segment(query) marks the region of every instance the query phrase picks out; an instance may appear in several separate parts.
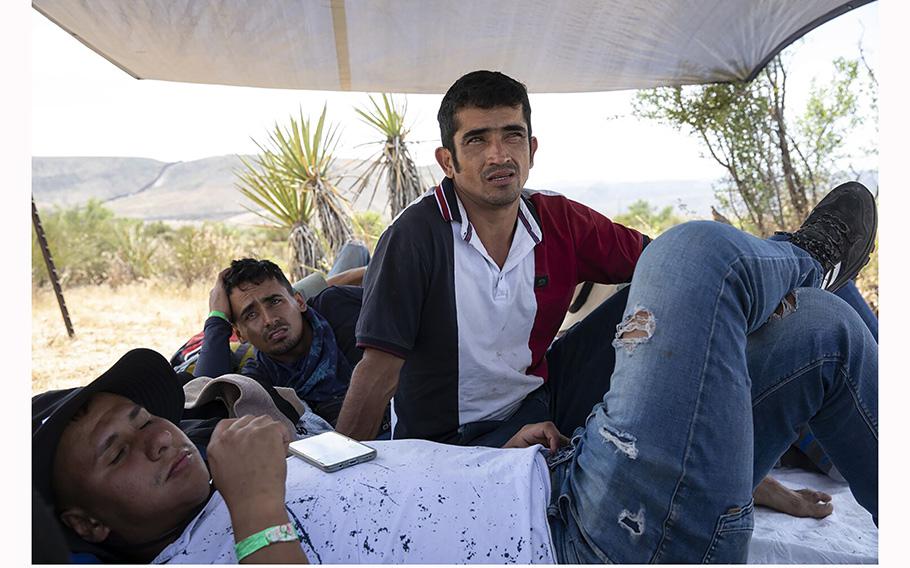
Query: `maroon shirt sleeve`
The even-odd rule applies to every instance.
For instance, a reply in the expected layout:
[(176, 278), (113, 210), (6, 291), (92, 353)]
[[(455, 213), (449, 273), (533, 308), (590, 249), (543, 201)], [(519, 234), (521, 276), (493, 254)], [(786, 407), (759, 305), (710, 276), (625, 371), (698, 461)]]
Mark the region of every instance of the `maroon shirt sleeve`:
[(600, 213), (560, 195), (537, 192), (530, 197), (544, 238), (535, 248), (535, 296), (537, 303), (537, 311), (529, 340), (532, 360), (527, 372), (547, 379), (548, 373), (545, 355), (565, 316), (577, 284), (586, 281), (609, 284), (626, 282), (630, 280), (643, 246), (643, 234), (613, 222)]
[(578, 282), (590, 281), (607, 284), (629, 282), (643, 247), (643, 235), (637, 231), (614, 222), (596, 211), (578, 203), (567, 199), (567, 213), (568, 221), (573, 232), (577, 258)]

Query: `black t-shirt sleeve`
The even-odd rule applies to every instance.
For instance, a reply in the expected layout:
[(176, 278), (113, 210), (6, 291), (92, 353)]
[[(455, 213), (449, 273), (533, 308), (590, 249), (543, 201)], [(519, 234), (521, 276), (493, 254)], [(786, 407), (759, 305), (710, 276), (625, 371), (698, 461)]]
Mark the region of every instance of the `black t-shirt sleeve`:
[(375, 348), (405, 359), (415, 346), (429, 284), (432, 255), (431, 240), (419, 219), (409, 218), (403, 215), (385, 231), (378, 242), (364, 279), (363, 303), (356, 329), (357, 346), (361, 348)]

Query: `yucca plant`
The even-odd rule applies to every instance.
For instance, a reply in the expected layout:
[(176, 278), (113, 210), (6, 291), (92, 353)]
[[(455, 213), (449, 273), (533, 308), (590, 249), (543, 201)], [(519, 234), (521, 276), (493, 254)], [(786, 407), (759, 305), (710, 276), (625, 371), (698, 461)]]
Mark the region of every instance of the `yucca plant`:
[(424, 188), (419, 171), (410, 154), (405, 139), (409, 131), (405, 122), (407, 106), (406, 101), (398, 105), (391, 95), (383, 93), (381, 97), (381, 104), (372, 96), (368, 97), (371, 105), (364, 108), (354, 108), (362, 120), (374, 128), (382, 135), (381, 148), (364, 172), (355, 183), (354, 194), (359, 197), (371, 184), (373, 190), (370, 199), (371, 204), (380, 183), (385, 182), (388, 189), (389, 207), (393, 218), (422, 193)]
[(325, 124), (326, 106), (314, 127), (301, 111), (299, 121), (291, 116), (289, 127), (283, 128), (276, 124), (264, 144), (255, 141), (261, 153), (250, 160), (240, 157), (244, 168), (236, 173), (238, 180), (235, 187), (257, 207), (246, 207), (273, 225), (288, 231), (291, 257), (289, 264), (292, 280), (298, 280), (318, 267), (327, 268), (330, 259), (326, 253), (333, 256), (352, 235), (350, 224), (350, 206), (336, 186), (331, 170), (334, 160), (333, 153), (337, 145), (337, 127)]

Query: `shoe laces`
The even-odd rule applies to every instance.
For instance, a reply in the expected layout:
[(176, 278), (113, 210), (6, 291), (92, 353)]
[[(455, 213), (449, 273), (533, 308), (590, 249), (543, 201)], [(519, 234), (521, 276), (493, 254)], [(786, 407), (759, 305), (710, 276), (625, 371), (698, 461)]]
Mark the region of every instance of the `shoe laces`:
[(850, 231), (848, 226), (840, 219), (827, 213), (823, 213), (793, 233), (782, 232), (778, 233), (788, 236), (791, 243), (804, 249), (823, 265), (826, 271), (831, 269), (842, 257), (847, 244), (847, 237)]

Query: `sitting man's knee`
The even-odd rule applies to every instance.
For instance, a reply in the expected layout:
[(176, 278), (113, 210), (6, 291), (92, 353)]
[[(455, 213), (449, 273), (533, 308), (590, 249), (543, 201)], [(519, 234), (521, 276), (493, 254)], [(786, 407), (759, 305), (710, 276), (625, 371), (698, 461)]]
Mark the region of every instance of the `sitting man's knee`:
[(693, 220), (676, 225), (667, 230), (663, 235), (675, 235), (676, 238), (683, 238), (694, 243), (704, 242), (709, 243), (715, 242), (724, 235), (738, 232), (739, 230), (729, 225), (713, 221), (699, 220)]
[(772, 318), (785, 321), (794, 315), (808, 327), (800, 333), (837, 333), (847, 340), (865, 342), (873, 337), (860, 316), (846, 301), (827, 291), (816, 288), (797, 288), (785, 297)]
[(734, 236), (741, 232), (733, 227), (713, 221), (691, 221), (672, 227), (658, 237), (645, 248), (636, 267), (635, 274), (653, 272), (652, 277), (666, 278), (668, 274), (668, 267), (672, 266), (673, 277), (679, 279), (679, 284), (684, 284), (688, 281), (695, 282), (718, 272), (726, 272), (725, 268), (742, 252), (734, 240)]

